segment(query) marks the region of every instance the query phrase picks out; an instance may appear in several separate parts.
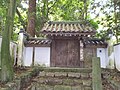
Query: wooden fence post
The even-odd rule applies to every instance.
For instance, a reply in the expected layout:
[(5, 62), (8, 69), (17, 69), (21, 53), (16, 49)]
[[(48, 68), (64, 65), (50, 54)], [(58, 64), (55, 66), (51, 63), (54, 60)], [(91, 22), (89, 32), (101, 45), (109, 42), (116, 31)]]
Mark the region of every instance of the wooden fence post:
[(102, 90), (102, 86), (101, 73), (100, 59), (101, 58), (95, 57), (93, 57), (92, 60), (92, 82), (93, 90)]

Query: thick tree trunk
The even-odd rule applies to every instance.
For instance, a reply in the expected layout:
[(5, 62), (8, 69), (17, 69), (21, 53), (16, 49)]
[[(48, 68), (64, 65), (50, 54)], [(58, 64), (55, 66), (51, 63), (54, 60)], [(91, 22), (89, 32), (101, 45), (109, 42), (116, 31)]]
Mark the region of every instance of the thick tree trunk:
[(11, 81), (13, 78), (13, 68), (12, 61), (10, 55), (10, 43), (11, 33), (13, 28), (13, 24), (14, 12), (15, 7), (12, 7), (16, 5), (16, 1), (15, 3), (16, 0), (8, 0), (7, 4), (8, 3), (7, 13), (6, 16), (5, 28), (3, 32), (2, 42), (1, 51), (1, 81), (4, 82)]
[(11, 22), (10, 29), (10, 39), (13, 39), (13, 31), (14, 19), (16, 8), (16, 0), (11, 0), (10, 3), (10, 7), (11, 11), (10, 9), (10, 14), (9, 14), (11, 17), (10, 24)]
[(33, 38), (35, 35), (35, 26), (36, 12), (36, 0), (29, 0), (29, 4), (28, 13), (28, 22), (27, 31)]

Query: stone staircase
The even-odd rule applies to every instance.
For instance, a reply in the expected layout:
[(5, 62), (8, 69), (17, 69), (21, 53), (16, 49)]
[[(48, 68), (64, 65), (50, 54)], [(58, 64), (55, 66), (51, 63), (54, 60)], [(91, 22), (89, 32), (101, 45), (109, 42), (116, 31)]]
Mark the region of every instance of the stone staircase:
[(31, 84), (26, 90), (92, 90), (92, 69), (84, 68), (59, 68), (55, 67), (57, 68), (53, 67), (55, 68), (49, 67), (51, 68), (42, 68), (40, 71), (39, 75), (36, 77), (32, 79), (32, 83)]

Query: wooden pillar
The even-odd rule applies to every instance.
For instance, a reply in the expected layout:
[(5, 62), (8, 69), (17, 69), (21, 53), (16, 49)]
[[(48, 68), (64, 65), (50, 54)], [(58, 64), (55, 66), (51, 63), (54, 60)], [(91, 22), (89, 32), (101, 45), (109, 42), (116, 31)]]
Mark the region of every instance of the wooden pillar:
[(100, 60), (101, 59), (97, 57), (93, 57), (92, 60), (92, 80), (93, 90), (102, 90), (102, 86), (101, 73)]
[(35, 54), (35, 46), (33, 46), (33, 50), (32, 61), (32, 66), (34, 66), (35, 62), (34, 64)]

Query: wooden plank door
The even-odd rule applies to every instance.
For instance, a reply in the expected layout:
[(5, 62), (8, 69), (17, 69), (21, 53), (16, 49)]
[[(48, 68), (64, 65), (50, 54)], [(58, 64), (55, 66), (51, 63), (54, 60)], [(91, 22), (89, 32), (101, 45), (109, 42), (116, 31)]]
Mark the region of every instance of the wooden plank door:
[(67, 47), (68, 44), (66, 40), (56, 40), (56, 44), (55, 42), (56, 46), (55, 44), (56, 57), (55, 62), (55, 66), (62, 67), (66, 67), (67, 63), (67, 59), (68, 55), (67, 50), (68, 52), (68, 45)]
[(80, 58), (79, 57), (80, 55), (79, 50), (80, 52), (79, 47), (79, 42), (76, 40), (68, 40), (68, 56), (67, 63), (67, 67), (80, 67)]
[(62, 67), (80, 67), (80, 60), (79, 55), (80, 57), (79, 53), (80, 49), (79, 51), (79, 42), (76, 40), (67, 39), (64, 39), (60, 40), (55, 40), (52, 44), (52, 52), (51, 57), (52, 55), (51, 62), (52, 63), (51, 66)]

